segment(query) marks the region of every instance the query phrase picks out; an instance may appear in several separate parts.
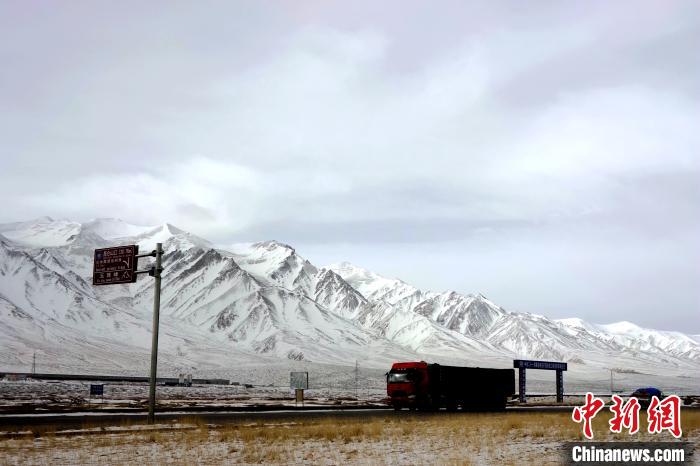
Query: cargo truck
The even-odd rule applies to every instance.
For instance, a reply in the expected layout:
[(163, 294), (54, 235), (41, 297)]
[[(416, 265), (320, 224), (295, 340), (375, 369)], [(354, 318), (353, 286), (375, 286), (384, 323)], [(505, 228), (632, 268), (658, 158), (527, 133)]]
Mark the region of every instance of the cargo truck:
[(404, 408), (426, 410), (438, 410), (442, 408), (453, 411), (460, 407), (464, 410), (504, 410), (509, 397), (515, 394), (515, 369), (500, 369), (473, 367), (459, 367), (421, 362), (404, 362), (394, 363), (387, 375), (387, 392), (391, 405), (397, 410)]

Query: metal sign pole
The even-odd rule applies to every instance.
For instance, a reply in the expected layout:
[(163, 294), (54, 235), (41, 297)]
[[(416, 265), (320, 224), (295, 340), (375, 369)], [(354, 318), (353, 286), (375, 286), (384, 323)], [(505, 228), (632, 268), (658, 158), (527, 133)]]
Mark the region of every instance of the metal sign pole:
[(156, 243), (156, 255), (155, 266), (153, 274), (155, 280), (154, 287), (153, 325), (150, 377), (148, 423), (152, 425), (155, 421), (155, 394), (157, 370), (158, 337), (159, 323), (160, 296), (161, 292), (161, 260), (163, 252), (162, 243)]
[[(158, 335), (161, 286), (162, 260), (163, 251), (162, 243), (156, 243), (156, 250), (146, 254), (138, 254), (139, 245), (130, 245), (96, 249), (94, 253), (93, 274), (93, 286), (135, 283), (138, 275), (146, 273), (155, 278), (154, 294), (153, 328), (149, 396), (148, 422), (152, 424), (155, 420), (155, 389), (157, 369)], [(156, 257), (155, 266), (147, 270), (137, 270), (138, 257)], [(100, 394), (104, 399), (103, 390)], [(35, 371), (35, 362), (32, 370)], [(89, 403), (91, 402), (91, 393)]]
[(519, 369), (519, 398), (521, 403), (526, 403), (526, 397), (525, 389), (526, 379), (526, 369), (528, 368), (532, 369), (555, 370), (556, 374), (557, 393), (556, 394), (558, 404), (563, 402), (563, 371), (568, 370), (568, 364), (565, 362), (545, 361), (525, 360), (513, 360), (513, 367)]
[(556, 393), (557, 402), (559, 403), (563, 403), (563, 395), (564, 391), (563, 382), (563, 371), (561, 370), (556, 370), (556, 387), (557, 395)]

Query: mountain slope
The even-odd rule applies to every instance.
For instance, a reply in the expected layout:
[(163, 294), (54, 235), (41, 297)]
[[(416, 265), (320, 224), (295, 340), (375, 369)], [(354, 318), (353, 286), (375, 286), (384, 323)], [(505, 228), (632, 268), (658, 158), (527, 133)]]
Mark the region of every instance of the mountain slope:
[[(150, 342), (150, 319), (154, 282), (143, 275), (136, 284), (95, 287), (91, 284), (92, 255), (95, 248), (121, 244), (139, 244), (141, 252), (153, 250), (156, 242), (164, 243), (165, 254), (161, 306), (164, 360), (173, 367), (185, 363), (218, 368), (239, 361), (285, 360), (351, 364), (357, 359), (382, 368), (396, 359), (421, 359), (453, 363), (506, 365), (515, 357), (564, 360), (576, 365), (609, 368), (640, 367), (660, 372), (674, 367), (679, 373), (700, 368), (700, 345), (697, 336), (643, 329), (627, 322), (600, 326), (577, 319), (553, 320), (543, 316), (507, 311), (481, 295), (421, 290), (400, 280), (387, 278), (345, 262), (320, 268), (302, 257), (293, 247), (273, 240), (218, 249), (206, 240), (167, 223), (155, 227), (135, 226), (117, 219), (99, 219), (84, 223), (46, 218), (0, 225), (0, 310), (2, 314), (0, 352), (11, 360), (37, 346), (61, 360), (84, 360), (93, 364), (109, 364), (109, 354), (119, 355), (113, 364), (130, 368), (136, 354), (146, 350)], [(140, 259), (139, 268), (147, 268), (152, 259)]]
[(389, 279), (346, 262), (330, 267), (360, 291), (390, 305), (396, 316), (417, 314), (425, 317), (442, 327), (489, 344), (493, 347), (518, 357), (541, 359), (580, 360), (587, 354), (595, 353), (599, 355), (626, 354), (642, 361), (654, 361), (681, 367), (700, 363), (697, 352), (700, 348), (692, 337), (678, 333), (626, 327), (616, 324), (607, 326), (586, 323), (580, 319), (569, 319), (555, 320), (531, 314), (508, 312), (481, 295), (463, 295), (453, 292), (438, 293), (421, 291), (400, 280)]

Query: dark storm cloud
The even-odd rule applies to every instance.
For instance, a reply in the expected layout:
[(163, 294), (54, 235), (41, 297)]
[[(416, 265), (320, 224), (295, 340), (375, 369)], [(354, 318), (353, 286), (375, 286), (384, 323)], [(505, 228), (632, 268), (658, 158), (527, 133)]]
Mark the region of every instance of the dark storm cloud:
[(146, 225), (166, 221), (218, 242), (274, 238), (297, 245), (301, 253), (318, 262), (349, 259), (422, 286), (484, 292), (513, 309), (605, 321), (626, 319), (661, 328), (678, 328), (698, 315), (699, 212), (700, 82), (700, 7), (694, 2), (538, 2), (453, 2), (310, 2), (98, 3), (3, 2), (0, 11), (0, 193), (8, 201), (0, 212), (2, 222), (43, 215), (81, 220), (108, 215)]

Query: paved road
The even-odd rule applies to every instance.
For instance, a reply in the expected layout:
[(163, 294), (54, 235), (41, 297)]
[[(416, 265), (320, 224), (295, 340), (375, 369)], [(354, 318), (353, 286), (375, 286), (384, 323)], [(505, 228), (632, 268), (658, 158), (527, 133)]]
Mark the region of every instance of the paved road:
[[(345, 409), (326, 408), (322, 409), (282, 409), (266, 411), (230, 411), (176, 412), (156, 413), (157, 421), (190, 420), (199, 420), (213, 424), (223, 424), (268, 421), (293, 421), (303, 417), (305, 420), (320, 419), (331, 417), (346, 419), (393, 417), (399, 416), (412, 417), (429, 416), (439, 414), (432, 412), (419, 412), (404, 410), (397, 412), (390, 408), (354, 409)], [(59, 426), (66, 429), (79, 428), (84, 426), (117, 425), (126, 421), (138, 423), (146, 422), (147, 416), (145, 412), (115, 413), (83, 412), (83, 413), (11, 415), (0, 415), (0, 430), (15, 430), (21, 426)], [(506, 413), (527, 412), (571, 412), (572, 406), (519, 406), (506, 408)], [(700, 407), (683, 407), (683, 410), (696, 410)], [(454, 413), (467, 416), (475, 413)]]
[[(349, 419), (397, 416), (417, 417), (437, 414), (429, 412), (417, 412), (405, 410), (397, 412), (390, 408), (352, 409), (327, 409), (281, 409), (266, 411), (206, 411), (194, 413), (188, 412), (174, 412), (156, 413), (157, 421), (166, 421), (195, 419), (214, 424), (241, 423), (263, 421), (290, 421), (301, 418), (307, 419), (320, 419), (330, 417), (345, 418)], [(20, 426), (39, 426), (43, 425), (60, 426), (64, 428), (75, 428), (87, 425), (114, 425), (125, 421), (146, 422), (146, 412), (115, 413), (83, 412), (81, 413), (0, 415), (0, 429), (13, 430)], [(508, 408), (506, 412), (538, 411), (557, 412), (570, 412), (571, 407), (553, 406), (555, 407), (518, 407)], [(472, 413), (462, 413), (467, 416)]]

